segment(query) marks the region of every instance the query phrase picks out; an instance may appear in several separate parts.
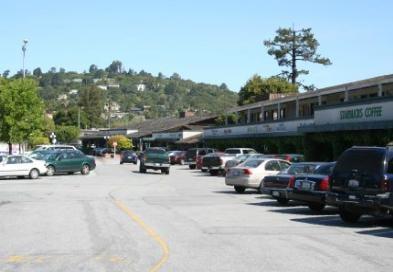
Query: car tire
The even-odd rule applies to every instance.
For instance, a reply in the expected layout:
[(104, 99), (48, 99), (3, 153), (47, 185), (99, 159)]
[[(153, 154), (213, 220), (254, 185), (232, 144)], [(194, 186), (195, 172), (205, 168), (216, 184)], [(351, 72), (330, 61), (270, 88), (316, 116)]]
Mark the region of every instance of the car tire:
[(125, 162), (120, 161), (120, 164), (123, 164)]
[(38, 170), (34, 168), (34, 169), (31, 170), (29, 174), (29, 178), (32, 179), (38, 179), (38, 178), (40, 174)]
[(209, 171), (210, 175), (215, 176), (218, 174), (218, 170), (211, 170)]
[(201, 169), (202, 172), (207, 172), (207, 169)]
[(74, 172), (68, 172), (69, 176), (70, 175), (74, 174)]
[(192, 170), (196, 168), (196, 165), (189, 165), (189, 168)]
[(340, 208), (339, 213), (341, 219), (346, 223), (354, 224), (355, 223), (360, 219), (361, 215), (360, 213), (356, 213), (344, 208)]
[(325, 204), (323, 203), (309, 203), (308, 205), (309, 209), (315, 212), (320, 212), (325, 208)]
[(51, 165), (50, 165), (48, 166), (47, 167), (47, 171), (46, 175), (48, 176), (52, 176), (54, 175), (56, 171), (55, 172), (55, 167)]
[(140, 173), (146, 173), (146, 169), (145, 168), (141, 166), (139, 170)]
[(161, 168), (161, 173), (168, 175), (169, 175), (169, 168), (163, 168), (162, 170)]
[(246, 188), (242, 186), (239, 186), (235, 185), (234, 188), (237, 193), (244, 193)]
[(276, 199), (279, 204), (282, 205), (287, 205), (289, 203), (289, 199), (280, 197), (281, 198), (278, 198)]
[(81, 172), (82, 175), (88, 175), (90, 172), (90, 168), (88, 164), (84, 164), (82, 167)]

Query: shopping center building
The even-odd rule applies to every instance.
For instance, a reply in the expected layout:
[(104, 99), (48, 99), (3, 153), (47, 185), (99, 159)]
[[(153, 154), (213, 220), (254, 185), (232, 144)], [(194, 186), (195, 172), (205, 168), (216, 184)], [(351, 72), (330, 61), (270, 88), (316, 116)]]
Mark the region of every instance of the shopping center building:
[(393, 124), (393, 75), (382, 76), (339, 85), (285, 97), (281, 97), (233, 108), (227, 114), (235, 114), (237, 118), (237, 124), (230, 124), (227, 119), (224, 126), (204, 129), (203, 139), (205, 144), (221, 148), (232, 146), (242, 146), (253, 147), (262, 152), (276, 153), (280, 152), (291, 153), (305, 153), (311, 159), (333, 159), (345, 148), (352, 145), (386, 145), (391, 139)]

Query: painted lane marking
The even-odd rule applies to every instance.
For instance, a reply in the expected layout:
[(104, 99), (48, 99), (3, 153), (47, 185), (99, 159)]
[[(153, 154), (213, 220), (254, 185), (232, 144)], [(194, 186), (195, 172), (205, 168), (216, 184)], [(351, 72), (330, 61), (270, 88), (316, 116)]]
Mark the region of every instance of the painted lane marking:
[(159, 261), (148, 271), (153, 272), (159, 271), (162, 266), (166, 263), (169, 258), (169, 248), (167, 244), (160, 236), (156, 231), (149, 226), (139, 217), (135, 214), (125, 205), (120, 201), (114, 198), (113, 199), (113, 200), (116, 206), (124, 212), (131, 219), (145, 231), (161, 248), (163, 254), (162, 255)]

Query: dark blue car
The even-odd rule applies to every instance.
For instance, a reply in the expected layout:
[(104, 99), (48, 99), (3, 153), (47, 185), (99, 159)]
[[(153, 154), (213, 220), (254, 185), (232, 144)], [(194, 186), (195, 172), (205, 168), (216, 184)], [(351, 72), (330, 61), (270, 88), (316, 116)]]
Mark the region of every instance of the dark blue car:
[(120, 164), (126, 163), (130, 163), (137, 164), (138, 158), (137, 154), (133, 151), (122, 151), (120, 155)]

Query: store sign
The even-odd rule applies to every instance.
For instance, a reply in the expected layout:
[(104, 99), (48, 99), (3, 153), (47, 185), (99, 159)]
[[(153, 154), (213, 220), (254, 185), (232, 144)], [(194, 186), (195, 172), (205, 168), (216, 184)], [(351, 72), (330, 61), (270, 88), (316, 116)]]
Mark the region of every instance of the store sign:
[(153, 133), (152, 137), (157, 140), (160, 139), (166, 139), (177, 140), (182, 139), (182, 132), (171, 132), (169, 133)]
[(316, 110), (314, 118), (317, 125), (329, 124), (358, 122), (379, 121), (393, 120), (393, 101), (387, 101), (385, 102), (379, 102), (371, 104), (360, 105), (352, 106), (343, 106), (339, 107)]
[(224, 137), (228, 136), (231, 137), (242, 136), (259, 135), (257, 134), (264, 135), (278, 133), (293, 132), (297, 132), (299, 127), (305, 125), (309, 125), (313, 123), (313, 120), (309, 119), (303, 120), (287, 121), (268, 123), (264, 124), (264, 123), (249, 125), (234, 126), (229, 128), (228, 127), (218, 128), (205, 129), (203, 138), (209, 138)]

